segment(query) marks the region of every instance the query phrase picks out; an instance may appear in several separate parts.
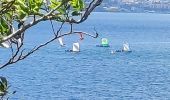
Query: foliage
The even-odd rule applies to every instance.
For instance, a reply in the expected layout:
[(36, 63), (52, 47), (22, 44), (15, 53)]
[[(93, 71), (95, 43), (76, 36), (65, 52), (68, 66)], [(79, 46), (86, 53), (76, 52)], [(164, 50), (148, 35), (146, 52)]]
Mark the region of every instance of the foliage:
[(1, 38), (9, 35), (12, 34), (12, 28), (14, 28), (14, 23), (21, 24), (21, 22), (26, 22), (24, 21), (28, 20), (33, 17), (33, 16), (37, 18), (42, 17), (46, 15), (51, 11), (52, 13), (45, 17), (48, 17), (46, 18), (53, 17), (53, 19), (58, 21), (61, 22), (65, 21), (74, 16), (79, 16), (84, 8), (84, 1), (82, 0), (1, 0), (0, 3), (0, 39), (3, 39)]
[[(4, 64), (0, 64), (0, 69), (4, 68), (6, 66), (17, 62), (24, 59), (33, 53), (46, 45), (63, 36), (72, 34), (73, 33), (78, 34), (82, 33), (97, 39), (98, 35), (96, 31), (96, 36), (89, 34), (85, 32), (75, 31), (74, 33), (73, 30), (72, 25), (81, 23), (85, 21), (93, 10), (94, 10), (94, 8), (101, 4), (102, 0), (91, 0), (91, 1), (88, 6), (86, 5), (85, 7), (85, 0), (0, 0), (0, 46), (6, 47), (10, 47), (11, 51), (11, 58)], [(26, 53), (24, 47), (23, 49), (23, 44), (24, 34), (26, 30), (42, 21), (50, 21), (53, 29), (54, 34), (54, 38), (44, 43), (34, 47), (34, 48), (27, 52)], [(5, 77), (0, 77), (0, 100), (8, 93), (8, 83)], [(71, 26), (69, 32), (64, 34), (60, 34), (58, 37), (58, 33), (61, 31), (62, 27), (65, 23), (69, 24)], [(53, 24), (51, 23), (54, 21), (60, 23), (61, 23), (61, 25), (57, 32), (54, 32)], [(9, 45), (11, 46), (4, 46), (6, 45), (10, 44)], [(16, 93), (14, 91), (12, 94)], [(4, 42), (8, 42), (7, 44)]]
[(8, 83), (5, 77), (0, 77), (0, 95), (2, 98), (5, 94), (6, 95), (8, 87)]
[[(97, 30), (95, 36), (81, 31), (74, 31), (73, 28), (73, 24), (78, 24), (84, 22), (95, 8), (100, 5), (103, 0), (90, 0), (92, 1), (85, 5), (85, 0), (1, 0), (0, 3), (0, 46), (11, 49), (11, 56), (5, 64), (0, 64), (0, 69), (10, 64), (12, 64), (24, 59), (33, 53), (41, 48), (57, 39), (66, 35), (82, 33), (91, 37), (96, 38), (98, 37)], [(23, 49), (24, 41), (24, 37), (25, 31), (43, 21), (50, 21), (52, 29), (54, 35), (52, 39), (44, 43), (34, 47), (34, 48), (29, 51), (29, 50), (26, 51), (24, 47)], [(62, 29), (64, 24), (68, 24), (70, 25), (70, 29), (65, 33), (61, 33), (61, 29)], [(57, 25), (60, 25), (58, 29), (54, 31), (54, 27), (53, 22), (57, 23)]]

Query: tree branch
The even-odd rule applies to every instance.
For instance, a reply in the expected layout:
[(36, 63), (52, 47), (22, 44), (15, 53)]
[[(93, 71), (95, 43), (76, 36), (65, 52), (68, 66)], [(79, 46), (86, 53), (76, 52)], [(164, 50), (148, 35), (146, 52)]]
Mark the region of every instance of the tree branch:
[[(30, 55), (37, 51), (41, 48), (47, 45), (57, 39), (68, 35), (81, 33), (91, 37), (93, 38), (97, 38), (98, 36), (98, 34), (96, 30), (94, 31), (96, 32), (95, 35), (90, 34), (85, 32), (79, 31), (75, 31), (73, 32), (71, 31), (67, 33), (63, 34), (62, 35), (53, 37), (53, 38), (46, 42), (40, 45), (35, 47), (28, 52), (24, 54), (25, 53), (23, 53), (25, 49), (22, 50), (20, 54), (21, 55), (18, 55), (18, 57), (15, 55), (6, 63), (5, 64), (0, 66), (0, 70), (1, 69), (9, 65), (17, 62), (26, 58)], [(59, 29), (56, 33), (58, 34), (61, 30), (64, 24), (65, 23), (62, 23)], [(19, 52), (21, 48), (18, 48), (15, 54), (18, 54), (18, 52)]]
[(93, 10), (102, 3), (103, 0), (93, 0), (86, 9), (83, 15), (80, 20), (77, 21), (73, 19), (69, 20), (67, 20), (67, 22), (72, 23), (78, 24), (84, 22), (88, 17)]
[[(0, 66), (0, 70), (8, 65), (15, 63), (26, 58), (30, 55), (37, 51), (41, 48), (47, 45), (57, 39), (64, 36), (74, 34), (78, 34), (80, 33), (89, 36), (93, 38), (97, 38), (98, 36), (98, 34), (96, 30), (94, 28), (95, 32), (95, 35), (90, 34), (85, 32), (79, 31), (73, 31), (73, 24), (78, 24), (83, 22), (87, 19), (90, 14), (95, 8), (96, 6), (100, 5), (103, 0), (92, 0), (92, 1), (86, 9), (83, 15), (84, 16), (81, 16), (80, 20), (76, 21), (74, 18), (70, 19), (68, 15), (65, 21), (64, 19), (59, 29), (55, 33), (54, 27), (52, 21), (53, 20), (57, 19), (56, 18), (55, 15), (60, 14), (55, 12), (56, 11), (55, 10), (59, 8), (65, 4), (65, 2), (61, 2), (63, 3), (61, 4), (54, 9), (48, 12), (43, 16), (36, 19), (35, 15), (34, 18), (32, 22), (26, 24), (21, 27), (17, 31), (13, 31), (13, 33), (8, 36), (3, 38), (1, 42), (0, 40), (0, 44), (6, 41), (10, 40), (10, 41), (18, 35), (19, 35), (23, 34), (22, 41), (21, 45), (16, 44), (16, 49), (13, 48), (15, 47), (11, 45), (11, 53), (12, 51), (11, 57), (5, 64), (1, 65)], [(50, 21), (54, 35), (54, 37), (48, 41), (35, 47), (28, 51), (27, 51), (24, 49), (22, 49), (23, 44), (24, 32), (31, 27), (39, 23), (39, 22), (46, 21), (46, 20), (50, 20)], [(67, 33), (60, 35), (59, 36), (59, 32), (61, 32), (61, 30), (65, 22), (69, 22), (67, 23), (70, 24), (70, 31)], [(70, 0), (66, 0), (67, 3)], [(55, 14), (54, 13), (54, 12), (57, 13)]]
[[(61, 4), (51, 11), (44, 16), (36, 20), (34, 20), (28, 24), (26, 25), (25, 25), (19, 29), (15, 32), (6, 37), (3, 38), (0, 42), (1, 43), (2, 43), (10, 39), (11, 38), (16, 36), (17, 35), (21, 34), (22, 33), (31, 27), (39, 23), (39, 22), (48, 20), (54, 17), (50, 15), (54, 12), (54, 11), (62, 6), (65, 2), (62, 2)], [(67, 0), (67, 2), (68, 2), (68, 1)]]
[[(55, 19), (57, 17), (51, 16), (54, 11), (55, 13), (55, 10), (59, 8), (63, 5), (64, 5), (65, 2), (61, 2), (63, 3), (61, 4), (51, 11), (44, 16), (36, 20), (35, 20), (32, 22), (19, 29), (15, 32), (6, 37), (3, 38), (0, 42), (1, 43), (2, 43), (10, 39), (11, 38), (16, 36), (17, 35), (22, 33), (31, 27), (37, 24), (42, 21), (51, 20)], [(71, 19), (67, 19), (65, 22), (73, 23), (78, 24), (83, 22), (87, 19), (90, 14), (95, 8), (96, 6), (100, 5), (103, 0), (93, 0), (86, 9), (85, 13), (83, 15), (79, 21), (74, 20), (73, 18)], [(67, 0), (68, 3), (69, 0)]]
[[(5, 7), (4, 5), (0, 11), (0, 15), (2, 15), (8, 12), (15, 2), (17, 0), (13, 0), (13, 1), (7, 3)], [(2, 3), (4, 3), (3, 1)], [(6, 2), (5, 1), (5, 3), (6, 3)]]

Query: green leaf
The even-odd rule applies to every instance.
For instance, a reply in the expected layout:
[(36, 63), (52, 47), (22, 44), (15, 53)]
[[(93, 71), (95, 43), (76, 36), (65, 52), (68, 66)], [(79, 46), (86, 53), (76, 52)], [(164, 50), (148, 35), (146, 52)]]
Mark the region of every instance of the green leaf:
[(72, 16), (77, 16), (81, 14), (77, 11), (73, 11), (72, 14)]
[(0, 24), (1, 22), (0, 26), (0, 30), (1, 36), (6, 36), (10, 34), (10, 29), (8, 25), (4, 19), (2, 18), (0, 18)]
[(7, 92), (8, 86), (7, 81), (5, 77), (0, 77), (0, 96), (2, 96), (6, 94)]
[(84, 9), (84, 2), (81, 0), (72, 0), (71, 3), (72, 6), (75, 10), (80, 11)]
[(8, 85), (6, 78), (4, 77), (0, 77), (2, 83), (7, 87), (7, 83)]
[(29, 14), (34, 14), (39, 13), (41, 7), (43, 3), (43, 0), (31, 0), (27, 1), (29, 2), (29, 9), (31, 13)]
[(62, 2), (60, 1), (54, 0), (50, 0), (51, 2), (50, 8), (53, 9), (54, 9), (60, 5), (61, 5)]
[(23, 19), (27, 16), (29, 15), (29, 9), (27, 5), (26, 4), (25, 0), (17, 0), (14, 5), (14, 6), (16, 10), (17, 15), (16, 16), (20, 19), (22, 20)]

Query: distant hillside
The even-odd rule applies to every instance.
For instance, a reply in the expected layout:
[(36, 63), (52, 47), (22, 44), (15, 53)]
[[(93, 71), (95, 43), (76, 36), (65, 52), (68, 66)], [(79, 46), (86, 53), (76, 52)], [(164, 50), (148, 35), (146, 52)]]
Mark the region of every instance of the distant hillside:
[[(103, 12), (103, 11), (106, 12), (133, 12), (138, 13), (139, 11), (139, 13), (143, 12), (152, 13), (170, 13), (170, 0), (157, 0), (157, 2), (152, 1), (154, 2), (151, 1), (153, 0), (147, 1), (149, 0), (134, 0), (134, 2), (130, 2), (130, 3), (127, 2), (128, 0), (126, 2), (122, 2), (122, 0), (103, 0), (102, 4), (94, 10), (96, 11)], [(85, 0), (86, 2), (87, 3), (91, 1), (92, 0)]]

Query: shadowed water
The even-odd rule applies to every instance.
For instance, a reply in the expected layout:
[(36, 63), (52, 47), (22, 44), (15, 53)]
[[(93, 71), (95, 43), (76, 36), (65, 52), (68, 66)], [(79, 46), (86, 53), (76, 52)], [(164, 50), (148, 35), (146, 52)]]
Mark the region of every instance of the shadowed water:
[[(79, 36), (75, 35), (64, 38), (66, 43), (66, 47), (60, 47), (57, 41), (50, 44), (25, 60), (1, 70), (0, 71), (0, 75), (6, 76), (11, 86), (10, 91), (17, 90), (16, 94), (11, 96), (11, 100), (169, 100), (170, 98), (170, 32), (170, 14), (142, 14), (114, 13), (93, 13), (85, 23), (75, 27), (75, 29), (89, 32), (93, 32), (93, 27), (95, 26), (100, 35), (98, 39), (94, 39), (87, 37), (80, 43), (81, 52), (77, 53), (71, 53), (64, 51), (72, 47), (72, 43), (78, 41)], [(48, 40), (51, 36), (50, 23), (41, 23), (38, 27), (34, 27), (29, 31), (27, 33), (26, 41), (27, 49), (30, 49), (34, 45), (40, 43), (45, 40)], [(109, 51), (121, 49), (123, 41), (128, 41), (133, 52), (131, 53), (121, 53), (111, 54)], [(110, 48), (104, 48), (96, 47), (97, 44), (100, 44), (100, 39), (104, 37), (108, 38), (111, 46)], [(1, 52), (5, 52), (0, 54), (0, 61), (6, 58), (6, 51), (4, 49), (0, 49)], [(65, 27), (64, 32), (69, 27)]]

